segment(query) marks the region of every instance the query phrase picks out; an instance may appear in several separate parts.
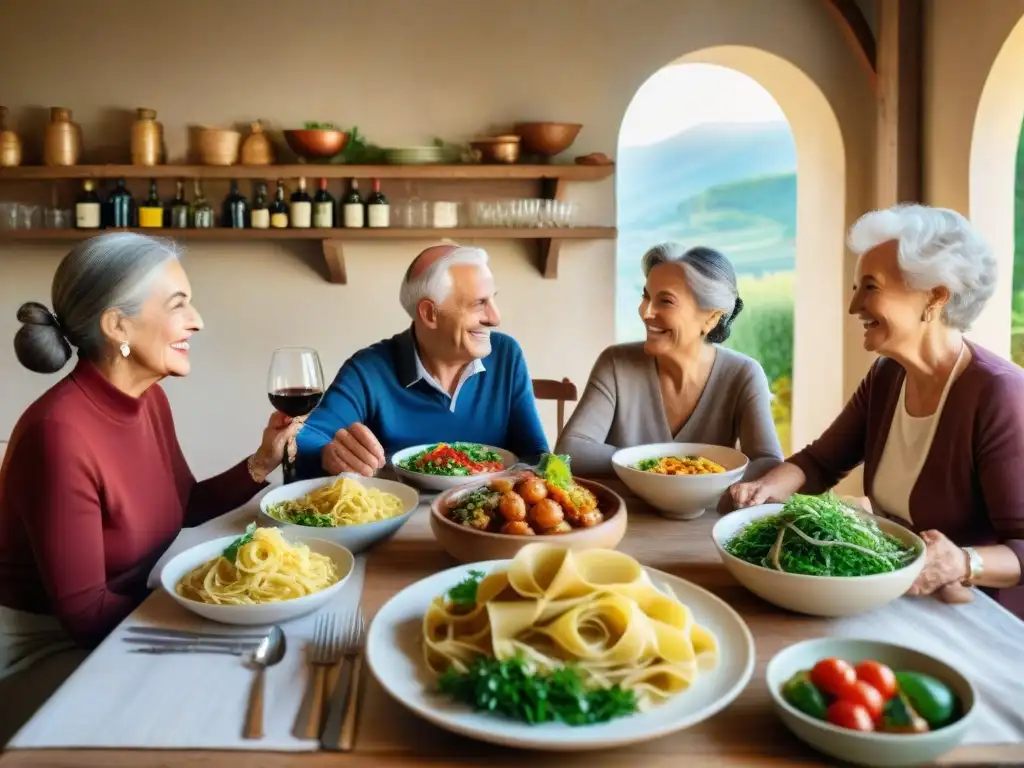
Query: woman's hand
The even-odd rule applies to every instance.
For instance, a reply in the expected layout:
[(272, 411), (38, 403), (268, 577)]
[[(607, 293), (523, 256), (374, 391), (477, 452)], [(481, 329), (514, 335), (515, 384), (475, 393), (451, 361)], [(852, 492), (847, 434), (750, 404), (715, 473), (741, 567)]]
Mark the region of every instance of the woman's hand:
[(961, 584), (970, 575), (967, 560), (962, 549), (937, 530), (925, 530), (920, 535), (927, 547), (925, 565), (908, 592), (911, 596), (936, 595), (947, 602), (964, 602), (964, 593), (969, 591)]
[(289, 457), (293, 459), (296, 451), (295, 444), (295, 437), (302, 426), (306, 417), (290, 417), (276, 410), (271, 416), (263, 433), (261, 445), (254, 455), (253, 463), (264, 476), (268, 475), (282, 463), (285, 450), (289, 450)]
[(719, 505), (720, 513), (784, 500), (775, 497), (775, 489), (772, 483), (763, 478), (758, 480), (737, 483), (731, 486)]

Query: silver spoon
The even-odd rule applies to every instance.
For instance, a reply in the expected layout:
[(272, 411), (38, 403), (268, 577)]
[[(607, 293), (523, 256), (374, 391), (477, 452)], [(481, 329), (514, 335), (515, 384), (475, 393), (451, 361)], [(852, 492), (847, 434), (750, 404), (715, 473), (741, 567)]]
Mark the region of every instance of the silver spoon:
[(259, 739), (263, 737), (263, 699), (265, 671), (267, 667), (275, 665), (283, 658), (286, 648), (285, 635), (279, 626), (273, 626), (267, 635), (259, 643), (253, 653), (251, 662), (256, 668), (256, 675), (251, 689), (249, 707), (244, 730), (244, 739)]

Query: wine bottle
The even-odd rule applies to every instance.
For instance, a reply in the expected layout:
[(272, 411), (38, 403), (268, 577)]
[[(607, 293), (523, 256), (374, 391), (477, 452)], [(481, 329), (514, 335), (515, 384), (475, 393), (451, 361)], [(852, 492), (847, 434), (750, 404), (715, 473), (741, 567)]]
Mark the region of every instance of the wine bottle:
[(108, 196), (107, 207), (107, 226), (113, 228), (128, 228), (135, 226), (135, 206), (134, 201), (130, 193), (126, 188), (124, 178), (117, 179), (115, 190)]
[(83, 190), (76, 203), (75, 210), (75, 227), (81, 229), (100, 229), (102, 225), (102, 203), (95, 189), (95, 181), (86, 179), (83, 183)]
[(343, 206), (344, 227), (349, 228), (361, 228), (365, 226), (365, 209), (363, 201), (358, 189), (358, 183), (356, 179), (352, 179), (349, 191), (344, 199)]
[(372, 182), (372, 192), (366, 204), (367, 220), (369, 228), (385, 228), (389, 226), (389, 204), (387, 198), (380, 190), (380, 180), (375, 178)]
[(215, 214), (213, 206), (207, 201), (203, 193), (200, 180), (194, 180), (194, 187), (195, 198), (193, 212), (193, 226), (196, 228), (213, 228), (215, 225)]
[(184, 182), (179, 179), (176, 183), (176, 194), (174, 199), (169, 206), (170, 210), (169, 222), (168, 223), (171, 228), (182, 229), (189, 227), (190, 211), (190, 207), (188, 202), (185, 197), (184, 188)]
[(328, 182), (326, 178), (319, 179), (319, 189), (314, 199), (314, 227), (319, 228), (333, 228), (335, 225), (335, 200), (332, 195), (328, 192), (327, 187)]
[(247, 228), (249, 216), (248, 202), (245, 196), (240, 193), (237, 180), (231, 180), (230, 189), (222, 204), (221, 226), (227, 228)]
[(140, 228), (159, 228), (163, 227), (164, 221), (164, 210), (162, 201), (159, 198), (156, 179), (151, 179), (150, 184), (149, 193), (148, 197), (139, 207), (138, 215)]
[(283, 181), (278, 179), (275, 194), (275, 198), (270, 207), (270, 226), (273, 228), (287, 228), (289, 220), (289, 213), (287, 204), (285, 202)]
[(250, 215), (250, 224), (253, 229), (266, 229), (270, 227), (270, 213), (267, 202), (267, 186), (265, 181), (258, 182)]
[(290, 220), (292, 228), (309, 228), (311, 225), (312, 213), (312, 200), (306, 190), (306, 181), (303, 176), (297, 179), (298, 187), (291, 197), (290, 216)]

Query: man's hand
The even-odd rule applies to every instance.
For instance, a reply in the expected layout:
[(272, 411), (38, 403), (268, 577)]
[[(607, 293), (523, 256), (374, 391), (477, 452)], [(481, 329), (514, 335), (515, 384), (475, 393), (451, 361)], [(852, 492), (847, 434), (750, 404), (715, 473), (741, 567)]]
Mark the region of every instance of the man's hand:
[(383, 448), (371, 430), (361, 423), (357, 422), (338, 431), (331, 442), (322, 449), (321, 457), (324, 470), (332, 475), (344, 473), (356, 473), (370, 478), (387, 463)]

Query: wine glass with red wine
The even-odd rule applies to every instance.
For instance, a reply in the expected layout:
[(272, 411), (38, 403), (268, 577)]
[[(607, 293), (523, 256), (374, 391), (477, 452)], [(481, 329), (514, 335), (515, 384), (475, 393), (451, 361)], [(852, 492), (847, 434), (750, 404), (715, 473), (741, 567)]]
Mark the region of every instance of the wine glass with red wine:
[[(324, 382), (321, 363), (317, 352), (310, 348), (291, 347), (274, 350), (268, 374), (268, 392), (270, 401), (275, 409), (293, 418), (307, 415), (315, 409), (323, 396)], [(289, 445), (285, 451), (282, 467), (285, 482), (290, 482), (294, 476), (294, 467), (291, 461)]]

